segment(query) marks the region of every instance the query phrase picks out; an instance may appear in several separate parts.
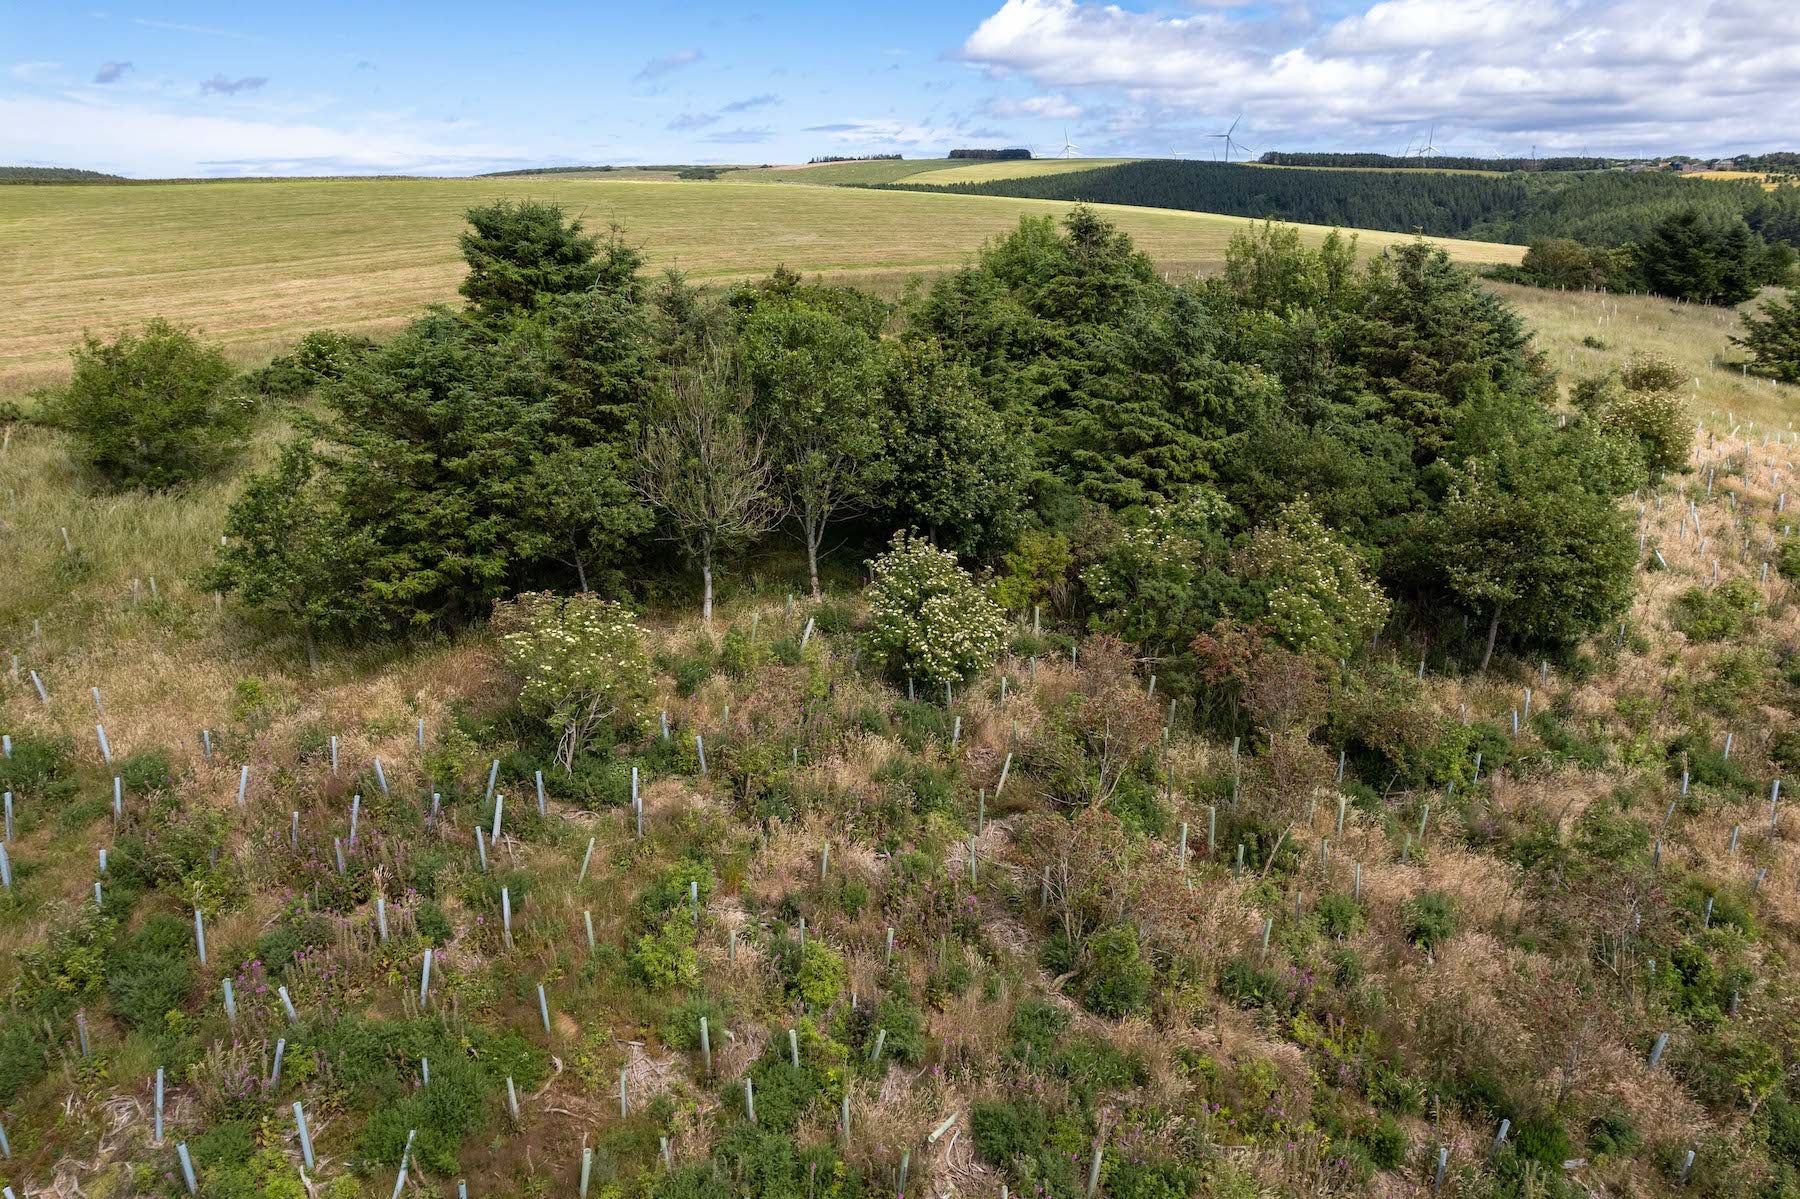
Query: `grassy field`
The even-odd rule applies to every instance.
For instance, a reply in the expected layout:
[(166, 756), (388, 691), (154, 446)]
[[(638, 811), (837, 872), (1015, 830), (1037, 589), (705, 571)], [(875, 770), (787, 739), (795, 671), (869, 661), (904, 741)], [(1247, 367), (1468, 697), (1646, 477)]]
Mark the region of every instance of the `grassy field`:
[(1737, 326), (1736, 310), (1678, 303), (1656, 297), (1558, 291), (1511, 284), (1488, 284), (1521, 311), (1537, 342), (1566, 382), (1618, 366), (1635, 353), (1657, 353), (1672, 359), (1694, 378), (1690, 398), (1698, 416), (1724, 432), (1741, 422), (1754, 422), (1767, 429), (1791, 430), (1800, 411), (1800, 398), (1794, 387), (1747, 375), (1740, 367), (1741, 353), (1728, 339)]
[(911, 181), (936, 185), (960, 183), (973, 183), (1065, 173), (1119, 165), (1137, 160), (1128, 158), (1098, 158), (1090, 159), (1070, 158), (1066, 159), (1038, 159), (984, 162), (950, 166), (930, 172), (928, 178), (918, 178)]
[[(311, 328), (336, 327), (375, 331), (393, 328), (431, 303), (453, 301), (462, 266), (454, 241), (467, 207), (501, 197), (557, 201), (596, 229), (618, 222), (655, 268), (674, 266), (703, 281), (753, 276), (781, 264), (892, 290), (909, 275), (952, 267), (1025, 213), (1063, 213), (1064, 203), (1004, 198), (737, 183), (640, 182), (553, 176), (532, 178), (193, 184), (121, 187), (0, 187), (0, 308), (15, 315), (0, 333), (0, 394), (17, 394), (64, 376), (67, 350), (87, 328), (103, 334), (157, 315), (196, 325), (246, 363), (265, 359)], [(1119, 206), (1107, 213), (1169, 271), (1206, 271), (1219, 265), (1230, 236), (1250, 223), (1240, 218)], [(1521, 248), (1487, 243), (1445, 242), (1457, 259), (1471, 263), (1517, 262)], [(1403, 234), (1364, 233), (1361, 244), (1371, 252), (1404, 239)]]
[(875, 160), (755, 167), (734, 170), (729, 177), (735, 181), (772, 182), (817, 185), (869, 184), (889, 183), (923, 173), (941, 170), (957, 165), (957, 159), (881, 159)]

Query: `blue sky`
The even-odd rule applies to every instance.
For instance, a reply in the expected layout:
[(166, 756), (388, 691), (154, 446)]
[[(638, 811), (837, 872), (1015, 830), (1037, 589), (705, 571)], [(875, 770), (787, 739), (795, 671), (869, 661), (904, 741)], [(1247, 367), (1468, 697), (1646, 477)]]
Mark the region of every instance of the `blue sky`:
[(448, 174), (531, 165), (669, 162), (796, 162), (816, 155), (889, 152), (932, 157), (956, 145), (1022, 145), (1053, 154), (1067, 132), (1084, 154), (1215, 156), (1218, 130), (1243, 113), (1239, 137), (1250, 148), (1400, 150), (1430, 132), (1444, 153), (1719, 153), (1800, 146), (1800, 8), (1789, 0), (1341, 0), (1324, 3), (1103, 3), (1086, 0), (911, 0), (907, 3), (544, 3), (51, 5), (0, 0), (0, 162), (80, 166), (141, 176), (409, 172)]

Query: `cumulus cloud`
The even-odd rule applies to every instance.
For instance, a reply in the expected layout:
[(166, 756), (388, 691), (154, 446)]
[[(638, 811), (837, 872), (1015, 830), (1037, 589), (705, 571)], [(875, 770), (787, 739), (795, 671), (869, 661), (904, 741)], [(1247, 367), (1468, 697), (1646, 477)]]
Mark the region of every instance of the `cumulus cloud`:
[(124, 74), (132, 69), (133, 63), (127, 60), (121, 61), (107, 61), (101, 64), (92, 81), (97, 84), (110, 84), (119, 80)]
[(204, 94), (236, 95), (242, 92), (258, 90), (268, 83), (267, 77), (257, 76), (246, 76), (233, 79), (220, 74), (216, 74), (200, 84), (200, 91)]
[(634, 77), (639, 80), (649, 80), (657, 78), (698, 62), (704, 57), (699, 49), (680, 49), (670, 54), (648, 60)]
[(1137, 117), (1138, 140), (1185, 126), (1206, 128), (1245, 113), (1244, 134), (1258, 145), (1388, 147), (1397, 132), (1438, 124), (1438, 144), (1466, 152), (1522, 149), (1525, 143), (1617, 153), (1751, 148), (1789, 141), (1800, 120), (1800, 8), (1787, 0), (1382, 0), (1331, 20), (1297, 17), (1307, 9), (1200, 7), (1181, 12), (1140, 12), (1096, 0), (1007, 0), (966, 38), (959, 55), (997, 77), (1027, 81), (1045, 92), (1092, 94)]

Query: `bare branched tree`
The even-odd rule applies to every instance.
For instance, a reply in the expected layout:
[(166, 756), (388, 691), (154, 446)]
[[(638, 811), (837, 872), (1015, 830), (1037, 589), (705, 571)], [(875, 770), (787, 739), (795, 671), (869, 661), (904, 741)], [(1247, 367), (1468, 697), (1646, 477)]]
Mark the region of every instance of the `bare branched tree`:
[(771, 468), (762, 434), (750, 423), (748, 390), (735, 364), (718, 351), (698, 354), (696, 364), (677, 367), (668, 386), (650, 402), (643, 425), (641, 464), (636, 487), (647, 503), (666, 515), (674, 530), (674, 537), (700, 568), (703, 582), (703, 622), (711, 625), (716, 561), (722, 553), (769, 530), (782, 515), (771, 486)]

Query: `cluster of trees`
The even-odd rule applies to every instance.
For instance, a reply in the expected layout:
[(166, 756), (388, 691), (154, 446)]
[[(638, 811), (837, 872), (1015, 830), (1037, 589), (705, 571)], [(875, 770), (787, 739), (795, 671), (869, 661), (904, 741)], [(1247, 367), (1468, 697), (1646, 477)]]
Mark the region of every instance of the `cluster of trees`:
[[(1537, 248), (1515, 279), (1553, 286), (1606, 286), (1618, 290), (1646, 290), (1701, 302), (1732, 304), (1747, 298), (1765, 283), (1783, 283), (1792, 276), (1800, 237), (1800, 188), (1771, 194), (1754, 184), (1613, 173), (1498, 177), (1422, 172), (1295, 170), (1267, 171), (1214, 163), (1156, 160), (1029, 178), (943, 185), (935, 189), (1174, 208), (1294, 221), (1531, 244)], [(933, 188), (911, 181), (879, 186)]]
[(621, 597), (699, 576), (709, 617), (716, 573), (748, 549), (791, 536), (816, 591), (823, 561), (841, 544), (858, 560), (907, 528), (987, 575), (989, 593), (1017, 611), (1039, 603), (1175, 664), (1226, 627), (1308, 654), (1345, 656), (1393, 618), (1476, 661), (1503, 645), (1555, 646), (1608, 623), (1624, 607), (1635, 551), (1618, 498), (1685, 454), (1686, 417), (1665, 428), (1600, 399), (1562, 429), (1549, 416), (1554, 381), (1514, 311), (1423, 241), (1361, 263), (1350, 239), (1307, 248), (1294, 230), (1268, 225), (1235, 240), (1221, 278), (1170, 285), (1118, 229), (1079, 207), (1062, 224), (1030, 218), (896, 313), (876, 297), (778, 272), (755, 284), (703, 295), (674, 273), (650, 282), (621, 236), (592, 237), (551, 205), (494, 205), (470, 212), (462, 311), (434, 310), (382, 346), (320, 333), (258, 378), (267, 389), (317, 391), (293, 416), (299, 434), (234, 503), (211, 582), (315, 637), (444, 629), (485, 618), (496, 601), (524, 591), (577, 589)]
[(1562, 172), (1605, 170), (1615, 165), (1615, 160), (1595, 157), (1507, 157), (1487, 158), (1467, 156), (1398, 156), (1373, 153), (1267, 151), (1256, 161), (1268, 165), (1305, 167), (1488, 171), (1506, 173), (1518, 171)]
[(1023, 160), (1032, 158), (1032, 152), (1025, 148), (986, 149), (982, 148), (960, 148), (949, 151), (947, 158), (954, 159), (994, 160)]
[(31, 184), (110, 183), (124, 182), (123, 176), (73, 168), (26, 166), (0, 166), (0, 184), (18, 183)]
[(808, 160), (809, 164), (837, 163), (842, 162), (903, 160), (903, 155), (898, 153), (887, 153), (849, 156), (839, 155), (824, 155), (812, 157)]
[(1800, 152), (1769, 152), (1760, 155), (1739, 156), (1736, 160), (1738, 169), (1748, 171), (1787, 172), (1800, 171)]
[(1781, 284), (1792, 279), (1797, 252), (1785, 242), (1764, 243), (1736, 216), (1714, 223), (1697, 210), (1682, 210), (1660, 221), (1642, 242), (1611, 248), (1590, 246), (1566, 237), (1533, 240), (1519, 268), (1496, 268), (1495, 276), (1540, 286), (1647, 292), (1700, 303), (1734, 305), (1753, 297), (1765, 284)]

